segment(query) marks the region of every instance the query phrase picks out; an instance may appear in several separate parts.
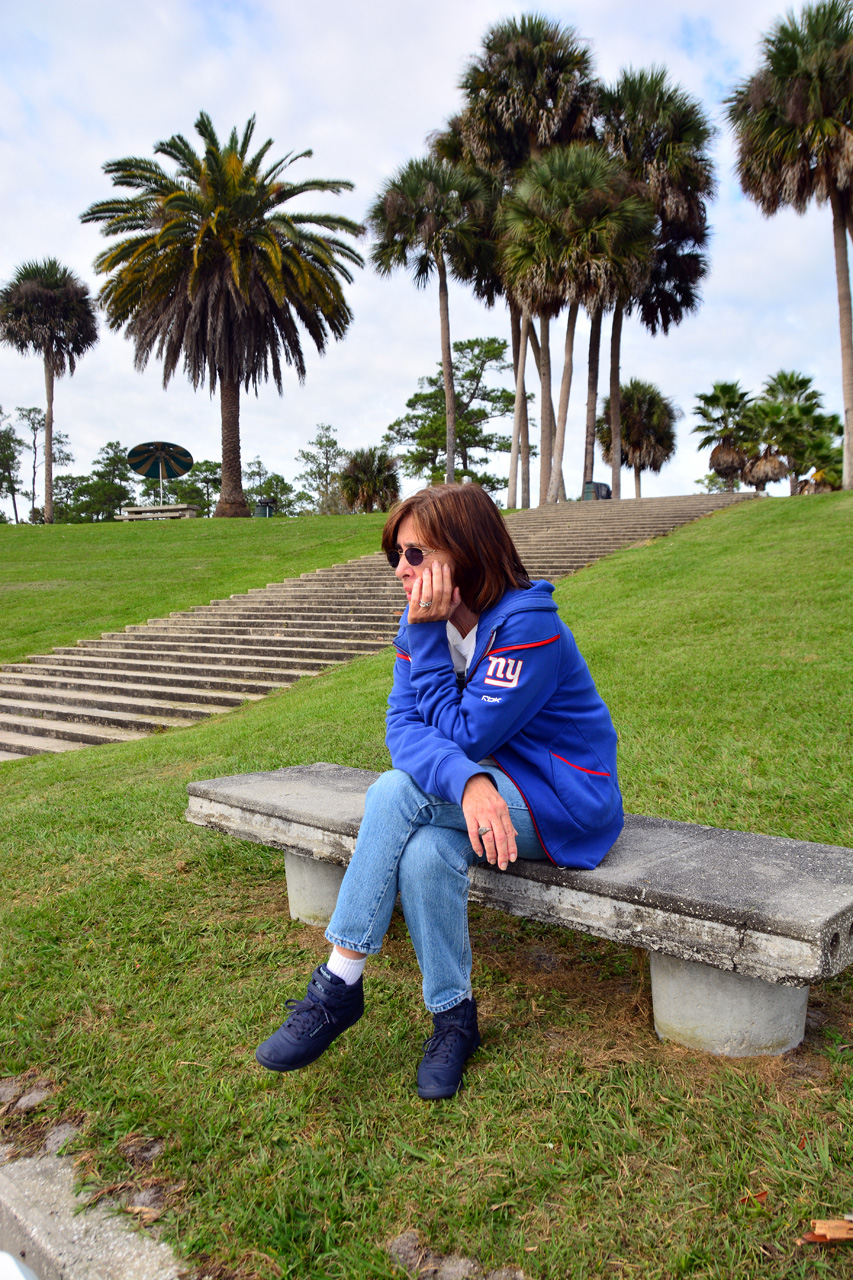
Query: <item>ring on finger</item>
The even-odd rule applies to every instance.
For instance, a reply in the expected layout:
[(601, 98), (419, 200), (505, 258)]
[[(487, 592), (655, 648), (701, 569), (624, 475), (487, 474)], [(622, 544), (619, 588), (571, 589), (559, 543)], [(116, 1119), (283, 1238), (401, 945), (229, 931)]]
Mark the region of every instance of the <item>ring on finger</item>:
[(487, 826), (480, 826), (478, 829), (478, 835), (483, 836), (489, 834), (493, 834), (491, 827)]

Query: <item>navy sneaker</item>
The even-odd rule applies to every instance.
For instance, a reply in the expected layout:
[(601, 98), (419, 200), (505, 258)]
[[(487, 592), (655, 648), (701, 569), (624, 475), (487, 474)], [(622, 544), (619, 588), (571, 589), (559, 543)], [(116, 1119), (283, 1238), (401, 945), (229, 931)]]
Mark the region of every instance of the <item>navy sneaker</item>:
[(316, 1061), (336, 1038), (360, 1019), (364, 1011), (363, 982), (361, 976), (354, 985), (348, 985), (323, 964), (317, 967), (311, 976), (305, 998), (301, 1001), (289, 1000), (285, 1003), (292, 1010), (284, 1024), (256, 1050), (256, 1060), (268, 1070), (282, 1072), (297, 1070)]
[(418, 1096), (423, 1099), (437, 1099), (454, 1096), (461, 1087), (465, 1063), (480, 1045), (481, 1041), (478, 1029), (476, 1003), (472, 996), (444, 1012), (433, 1015), (434, 1033), (424, 1044), (424, 1056), (417, 1072)]

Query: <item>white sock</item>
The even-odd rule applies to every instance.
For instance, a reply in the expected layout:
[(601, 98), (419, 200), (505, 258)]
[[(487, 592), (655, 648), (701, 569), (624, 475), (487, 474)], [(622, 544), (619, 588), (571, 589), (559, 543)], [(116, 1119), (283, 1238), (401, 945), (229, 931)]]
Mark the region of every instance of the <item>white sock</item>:
[(365, 967), (367, 956), (355, 959), (344, 956), (337, 948), (333, 948), (331, 955), (325, 966), (333, 974), (339, 977), (348, 985), (355, 985), (361, 976)]

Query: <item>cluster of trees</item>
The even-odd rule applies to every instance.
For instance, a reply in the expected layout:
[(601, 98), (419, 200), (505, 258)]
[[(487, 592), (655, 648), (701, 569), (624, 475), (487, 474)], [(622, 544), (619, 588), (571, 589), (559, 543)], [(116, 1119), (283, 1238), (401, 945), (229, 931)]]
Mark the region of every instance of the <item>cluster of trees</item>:
[(711, 448), (710, 465), (722, 488), (735, 489), (743, 482), (762, 492), (768, 483), (789, 477), (791, 494), (840, 489), (843, 481), (843, 426), (838, 415), (824, 413), (823, 398), (810, 377), (795, 371), (781, 370), (766, 382), (761, 395), (753, 398), (736, 382), (716, 382), (709, 393), (699, 394), (694, 412), (701, 421), (692, 431), (702, 436), (699, 448)]
[[(658, 68), (624, 71), (609, 85), (596, 76), (589, 44), (573, 29), (536, 13), (494, 23), (462, 74), (460, 109), (429, 138), (427, 154), (400, 167), (368, 210), (372, 263), (382, 275), (407, 267), (420, 287), (438, 281), (442, 376), (427, 377), (384, 442), (407, 447), (404, 470), (429, 478), (467, 475), (504, 444), (483, 425), (508, 414), (506, 398), (494, 404), (471, 384), (476, 354), (451, 342), (448, 282), (454, 276), (489, 307), (502, 300), (509, 311), (514, 392), (508, 503), (530, 505), (530, 427), (525, 379), (529, 349), (540, 383), (540, 503), (565, 498), (562, 462), (574, 369), (574, 337), (581, 307), (590, 315), (583, 481), (591, 479), (596, 433), (611, 460), (613, 496), (619, 497), (623, 442), (620, 357), (623, 318), (634, 314), (651, 333), (666, 333), (697, 308), (707, 264), (707, 206), (715, 192), (710, 123), (699, 102)], [(290, 168), (310, 151), (269, 162), (270, 138), (253, 152), (254, 117), (222, 143), (203, 112), (196, 121), (200, 152), (180, 133), (155, 146), (155, 156), (117, 159), (103, 166), (117, 193), (88, 207), (82, 221), (99, 225), (110, 243), (94, 263), (106, 280), (98, 298), (110, 327), (131, 337), (140, 370), (153, 355), (162, 361), (164, 386), (181, 365), (193, 384), (220, 391), (222, 454), (217, 515), (249, 516), (249, 498), (274, 489), (283, 506), (300, 501), (276, 480), (252, 472), (244, 491), (239, 428), (240, 394), (271, 376), (280, 393), (284, 365), (305, 377), (304, 336), (320, 351), (345, 334), (353, 316), (343, 291), (364, 261), (351, 242), (366, 229), (340, 214), (303, 212), (297, 204), (307, 193), (339, 194), (353, 185), (345, 180), (289, 179)], [(853, 233), (853, 2), (821, 0), (776, 22), (763, 41), (761, 65), (725, 101), (736, 139), (741, 186), (768, 216), (786, 204), (802, 212), (814, 197), (831, 207), (837, 272), (844, 397), (842, 484), (853, 488), (853, 318), (847, 240)], [(53, 387), (98, 339), (94, 308), (85, 285), (54, 259), (23, 264), (0, 293), (0, 340), (44, 360), (46, 386), (43, 519), (53, 521)], [(389, 484), (387, 450), (381, 447), (340, 470), (340, 502), (366, 509)], [(607, 445), (596, 422), (603, 319), (611, 314)], [(551, 325), (567, 316), (558, 397), (552, 393)], [(434, 442), (443, 399), (444, 445)]]
[[(299, 488), (279, 473), (269, 471), (259, 456), (250, 461), (243, 472), (243, 493), (248, 503), (266, 505), (278, 516), (386, 511), (400, 498), (397, 460), (382, 446), (346, 451), (340, 447), (334, 427), (319, 423), (314, 437), (297, 456), (303, 471), (295, 478)], [(87, 523), (114, 520), (123, 506), (160, 504), (160, 480), (137, 477), (127, 461), (127, 449), (118, 441), (110, 441), (100, 450), (90, 475), (55, 474), (53, 482), (53, 521), (59, 523)], [(0, 406), (0, 497), (11, 497), (16, 524), (21, 520), (17, 497), (26, 499), (30, 523), (45, 523), (45, 510), (35, 505), (36, 473), (44, 463), (45, 436), (44, 413), (37, 409), (18, 409), (18, 420), (30, 433), (30, 442), (19, 436)], [(196, 460), (187, 475), (163, 482), (163, 497), (166, 502), (196, 505), (202, 516), (212, 516), (222, 485), (222, 468), (216, 461)], [(54, 467), (69, 466), (73, 461), (65, 435), (54, 431), (52, 443)], [(32, 488), (22, 488), (21, 461), (24, 451), (32, 452)]]
[[(634, 312), (651, 332), (666, 332), (699, 305), (699, 286), (706, 272), (707, 203), (715, 191), (710, 151), (711, 126), (699, 102), (670, 81), (662, 68), (624, 72), (609, 86), (596, 78), (588, 43), (572, 29), (539, 15), (526, 15), (492, 25), (461, 79), (462, 107), (430, 140), (429, 154), (404, 165), (385, 186), (367, 216), (376, 239), (370, 257), (380, 273), (408, 266), (418, 286), (437, 279), (446, 417), (445, 476), (454, 479), (457, 443), (457, 401), (448, 308), (448, 275), (467, 283), (488, 306), (503, 298), (509, 311), (515, 384), (508, 504), (515, 505), (520, 470), (522, 506), (529, 506), (529, 428), (524, 374), (529, 346), (540, 381), (540, 503), (563, 498), (562, 458), (573, 371), (575, 327), (581, 306), (590, 316), (584, 480), (591, 480), (598, 394), (599, 358), (603, 316), (612, 313), (609, 408), (614, 497), (619, 495), (622, 438), (619, 369), (623, 317)], [(567, 321), (557, 408), (552, 394), (551, 323), (564, 311)]]
[[(18, 495), (25, 500), (31, 522), (43, 522), (45, 512), (36, 506), (38, 472), (46, 463), (47, 434), (45, 413), (37, 407), (16, 408), (18, 428), (24, 432), (23, 439), (11, 424), (9, 418), (0, 405), (0, 498), (11, 498), (15, 522), (20, 522), (17, 500)], [(65, 466), (73, 462), (68, 439), (64, 433), (53, 431), (50, 435), (50, 462), (52, 467)], [(20, 469), (23, 452), (31, 452), (31, 488), (24, 489)], [(8, 522), (4, 514), (0, 511), (0, 522)]]
[(379, 446), (357, 449), (348, 453), (340, 447), (335, 429), (328, 424), (318, 424), (316, 437), (297, 456), (303, 470), (296, 478), (304, 484), (310, 504), (307, 509), (326, 514), (360, 511), (370, 513), (376, 508), (386, 512), (399, 498), (398, 461), (386, 449)]
[[(493, 494), (505, 487), (505, 480), (480, 468), (485, 466), (493, 453), (510, 453), (512, 443), (506, 432), (486, 430), (488, 425), (513, 416), (515, 396), (507, 388), (493, 385), (490, 380), (512, 369), (506, 358), (507, 342), (496, 338), (462, 340), (453, 343), (455, 433), (457, 464), (454, 469), (454, 479), (458, 483), (467, 477)], [(390, 450), (401, 449), (400, 462), (405, 475), (435, 483), (445, 480), (446, 438), (445, 392), (442, 368), (439, 364), (438, 373), (419, 379), (419, 390), (406, 402), (407, 413), (390, 425), (383, 438), (383, 444)]]
[(853, 307), (849, 272), (848, 237), (853, 238), (853, 147), (853, 6), (849, 0), (821, 0), (777, 21), (762, 41), (762, 59), (754, 74), (740, 83), (726, 100), (728, 119), (736, 136), (738, 173), (742, 189), (768, 217), (787, 206), (802, 214), (813, 200), (831, 207), (841, 342), (844, 418), (842, 456), (842, 487), (853, 488)]

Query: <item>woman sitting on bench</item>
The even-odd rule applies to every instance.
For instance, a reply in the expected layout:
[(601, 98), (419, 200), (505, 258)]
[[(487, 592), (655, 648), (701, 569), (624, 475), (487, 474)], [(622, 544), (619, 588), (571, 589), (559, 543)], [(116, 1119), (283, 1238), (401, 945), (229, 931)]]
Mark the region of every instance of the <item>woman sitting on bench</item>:
[(477, 485), (440, 485), (421, 490), (390, 512), (381, 543), (407, 595), (408, 609), (396, 639), (397, 657), (387, 716), (387, 741), (393, 766), (367, 792), (364, 818), (326, 935), (334, 950), (313, 973), (304, 1000), (290, 1002), (291, 1016), (256, 1052), (257, 1061), (272, 1071), (292, 1071), (314, 1062), (364, 1011), (362, 973), (368, 956), (379, 952), (399, 893), (423, 980), (423, 997), (435, 1024), (416, 1077), (421, 1099), (450, 1097), (460, 1089), (465, 1063), (480, 1043), (471, 979), (472, 960), (467, 927), (468, 866), (481, 859), (503, 871), (517, 859), (549, 859), (560, 867), (596, 867), (618, 836), (624, 821), (616, 774), (616, 733), (570, 631), (559, 618), (549, 582), (530, 581), (493, 500)]

